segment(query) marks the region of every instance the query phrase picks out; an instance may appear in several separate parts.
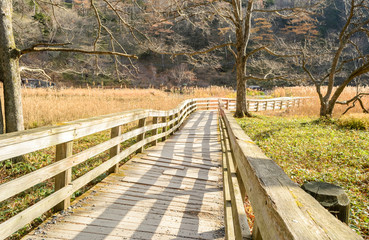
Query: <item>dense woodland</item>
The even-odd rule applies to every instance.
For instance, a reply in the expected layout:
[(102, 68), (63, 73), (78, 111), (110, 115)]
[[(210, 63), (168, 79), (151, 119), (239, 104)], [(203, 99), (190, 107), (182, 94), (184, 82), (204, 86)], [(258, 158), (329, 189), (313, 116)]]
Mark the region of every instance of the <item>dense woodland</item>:
[[(227, 43), (236, 38), (234, 29), (210, 6), (198, 6), (192, 9), (190, 5), (178, 6), (178, 11), (166, 11), (166, 5), (161, 1), (103, 1), (71, 0), (59, 1), (13, 0), (14, 11), (13, 20), (17, 47), (21, 49), (28, 48), (35, 44), (44, 43), (52, 45), (72, 43), (64, 47), (113, 51), (121, 51), (138, 56), (138, 61), (120, 56), (97, 56), (74, 52), (40, 52), (30, 53), (21, 57), (22, 77), (49, 80), (66, 85), (81, 86), (108, 85), (134, 87), (154, 87), (226, 85), (236, 88), (235, 59)], [(268, 46), (280, 54), (295, 52), (297, 48), (316, 53), (316, 49), (310, 50), (309, 46), (319, 47), (321, 52), (318, 61), (320, 67), (313, 69), (319, 74), (329, 56), (322, 49), (329, 51), (340, 30), (344, 25), (348, 10), (347, 1), (334, 0), (314, 11), (304, 11), (288, 16), (263, 12), (255, 12), (252, 19), (251, 37), (248, 48), (257, 48), (261, 46)], [(248, 59), (248, 71), (258, 79), (248, 79), (248, 85), (260, 85), (267, 89), (276, 86), (290, 86), (312, 83), (304, 72), (299, 61), (294, 58), (280, 57), (265, 53), (257, 53)], [(266, 0), (256, 3), (266, 9), (283, 9), (297, 6), (301, 2), (288, 0)], [(368, 36), (363, 33), (356, 36), (360, 49), (367, 55), (369, 51)], [(201, 52), (222, 44), (226, 45), (205, 54), (187, 56), (181, 53)], [(369, 76), (363, 76), (350, 84), (369, 84)], [(356, 62), (346, 66), (347, 72)]]

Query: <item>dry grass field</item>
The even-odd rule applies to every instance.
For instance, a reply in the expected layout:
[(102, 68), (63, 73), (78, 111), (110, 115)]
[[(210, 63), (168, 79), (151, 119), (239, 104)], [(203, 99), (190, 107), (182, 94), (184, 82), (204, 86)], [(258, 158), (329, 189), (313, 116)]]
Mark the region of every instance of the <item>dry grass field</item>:
[(154, 109), (167, 110), (176, 107), (179, 103), (188, 98), (209, 97), (217, 96), (218, 97), (225, 97), (232, 91), (222, 87), (212, 87), (210, 88), (195, 88), (191, 92), (183, 94), (168, 93), (157, 89), (90, 89), (81, 89), (77, 88), (61, 89), (33, 89), (27, 88), (23, 89), (23, 104), (25, 125), (26, 129), (32, 128), (85, 118), (136, 109)]
[[(311, 99), (307, 99), (302, 107), (298, 108), (292, 108), (282, 112), (273, 112), (267, 113), (272, 115), (287, 116), (301, 116), (318, 117), (319, 113), (320, 105), (318, 96), (316, 92), (315, 87), (311, 86), (309, 87), (298, 87), (278, 88), (274, 89), (270, 94), (274, 97), (288, 97), (292, 96), (297, 97), (308, 97)], [(343, 101), (348, 100), (355, 96), (357, 92), (357, 87), (346, 87), (346, 88), (339, 98), (339, 101)], [(339, 118), (342, 114), (349, 106), (336, 104), (332, 117)], [(345, 114), (348, 115), (354, 113), (362, 113), (362, 110), (359, 106), (358, 102), (355, 107)], [(361, 98), (363, 101), (366, 108), (369, 108), (369, 96)], [(369, 92), (369, 87), (360, 87), (358, 92)], [(324, 94), (325, 89), (323, 89)]]
[[(231, 90), (223, 87), (211, 87), (209, 88), (196, 88), (184, 94), (172, 93), (165, 92), (157, 89), (110, 89), (92, 88), (44, 89), (33, 89), (27, 88), (23, 89), (23, 104), (25, 124), (26, 129), (55, 124), (62, 122), (102, 115), (134, 109), (158, 109), (167, 110), (175, 107), (182, 101), (189, 98), (210, 97), (232, 97), (236, 94)], [(290, 87), (288, 88), (276, 88), (270, 94), (274, 97), (296, 96), (305, 97), (309, 97), (302, 108), (292, 108), (284, 111), (270, 112), (266, 113), (267, 115), (290, 116), (319, 116), (319, 101), (314, 87)], [(340, 100), (346, 100), (352, 98), (356, 93), (356, 88), (352, 87), (348, 87), (341, 96)], [(348, 106), (337, 105), (334, 112), (334, 117), (339, 117)], [(350, 110), (348, 114), (362, 112), (360, 108), (358, 106)], [(365, 104), (369, 107), (369, 96), (363, 98)], [(360, 92), (369, 92), (369, 88), (361, 88)]]

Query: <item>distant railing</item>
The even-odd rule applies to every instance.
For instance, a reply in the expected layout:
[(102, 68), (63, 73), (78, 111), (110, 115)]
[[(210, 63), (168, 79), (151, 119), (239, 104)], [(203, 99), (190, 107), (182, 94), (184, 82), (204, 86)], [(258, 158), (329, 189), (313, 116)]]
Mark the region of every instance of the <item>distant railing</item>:
[[(258, 240), (281, 239), (314, 239), (318, 240), (325, 239), (363, 239), (351, 229), (332, 215), (311, 196), (294, 183), (274, 161), (266, 156), (256, 144), (248, 137), (227, 108), (227, 100), (220, 99), (219, 117), (223, 154), (223, 169), (226, 233), (228, 239), (254, 239)], [(255, 216), (255, 220), (251, 237), (243, 203), (246, 195), (250, 202)]]
[[(0, 162), (17, 157), (49, 147), (56, 146), (56, 162), (0, 185), (0, 203), (26, 190), (51, 178), (55, 178), (55, 192), (21, 212), (0, 224), (0, 239), (4, 239), (52, 208), (56, 211), (63, 210), (69, 207), (71, 195), (97, 177), (106, 172), (117, 172), (119, 163), (127, 157), (136, 152), (141, 152), (146, 144), (156, 145), (159, 139), (164, 140), (181, 126), (186, 117), (196, 110), (218, 108), (218, 98), (210, 98), (206, 99), (192, 99), (182, 102), (177, 108), (168, 111), (148, 110), (136, 110), (85, 119), (61, 124), (58, 126), (44, 127), (13, 133), (0, 135)], [(111, 133), (111, 139), (73, 155), (73, 140), (110, 129)], [(87, 161), (87, 160), (105, 151), (109, 151), (110, 155), (109, 159), (80, 177), (72, 181), (72, 168)], [(124, 133), (121, 132), (121, 126), (126, 124), (137, 124), (137, 128)], [(134, 144), (124, 149), (120, 150), (120, 144), (132, 138), (137, 139)]]
[[(246, 103), (248, 111), (253, 112), (265, 111), (270, 110), (280, 110), (294, 107), (298, 107), (302, 105), (304, 100), (308, 99), (309, 98), (301, 97), (280, 97), (282, 98), (262, 99), (247, 99)], [(223, 104), (224, 102), (224, 107), (229, 110), (235, 110), (236, 106), (236, 99), (232, 98), (222, 98)]]

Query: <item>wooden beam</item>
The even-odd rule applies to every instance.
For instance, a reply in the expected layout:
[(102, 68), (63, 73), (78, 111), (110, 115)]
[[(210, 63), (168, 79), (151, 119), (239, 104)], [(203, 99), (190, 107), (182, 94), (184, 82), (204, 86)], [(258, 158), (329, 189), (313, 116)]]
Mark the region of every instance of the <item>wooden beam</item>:
[(228, 110), (222, 109), (221, 113), (228, 131), (231, 145), (235, 159), (243, 182), (254, 212), (257, 225), (263, 239), (314, 239), (318, 240), (345, 239), (363, 239), (353, 231), (346, 225), (333, 216), (325, 209), (312, 197), (301, 189), (297, 184), (292, 181), (274, 161), (267, 157), (253, 141), (247, 136)]
[[(118, 126), (111, 129), (111, 138), (117, 137), (121, 135), (121, 126)], [(111, 148), (109, 152), (110, 152), (110, 158), (114, 157), (116, 155), (120, 152), (120, 144), (117, 144), (117, 145)], [(109, 169), (108, 173), (118, 173), (119, 171), (119, 163), (117, 163), (117, 164), (110, 169)]]
[[(141, 119), (140, 119), (138, 124), (138, 128), (142, 128), (146, 126), (146, 117)], [(145, 138), (145, 132), (141, 133), (141, 134), (137, 136), (137, 142), (139, 142)], [(142, 153), (144, 150), (144, 146), (141, 147), (141, 148), (137, 150), (137, 153)]]
[[(55, 192), (63, 188), (69, 184), (71, 183), (72, 177), (72, 169), (70, 168), (55, 176)], [(60, 161), (72, 155), (73, 147), (73, 141), (63, 143), (56, 146), (56, 161)], [(67, 209), (70, 205), (70, 196), (64, 196), (67, 197), (53, 208), (55, 212)]]
[[(158, 124), (159, 120), (159, 117), (153, 117), (153, 121), (152, 124), (154, 125)], [(151, 131), (151, 135), (153, 136), (158, 134), (158, 128), (156, 128)], [(152, 144), (154, 146), (158, 145), (157, 144), (157, 140), (154, 141), (149, 144)]]

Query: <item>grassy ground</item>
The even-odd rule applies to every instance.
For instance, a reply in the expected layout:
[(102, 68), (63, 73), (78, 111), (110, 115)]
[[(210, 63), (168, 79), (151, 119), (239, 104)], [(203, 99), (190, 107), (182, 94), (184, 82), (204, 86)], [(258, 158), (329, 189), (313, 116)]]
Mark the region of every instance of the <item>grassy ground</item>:
[(304, 117), (277, 117), (257, 116), (259, 117), (244, 119), (238, 119), (239, 123), (245, 131), (261, 148), (265, 152), (267, 156), (275, 160), (277, 164), (283, 168), (290, 178), (299, 184), (309, 181), (323, 181), (339, 185), (345, 189), (349, 196), (352, 206), (351, 211), (350, 226), (363, 236), (365, 239), (369, 239), (369, 151), (369, 135), (367, 131), (361, 130), (352, 130), (340, 127), (333, 123), (322, 122), (315, 119)]

